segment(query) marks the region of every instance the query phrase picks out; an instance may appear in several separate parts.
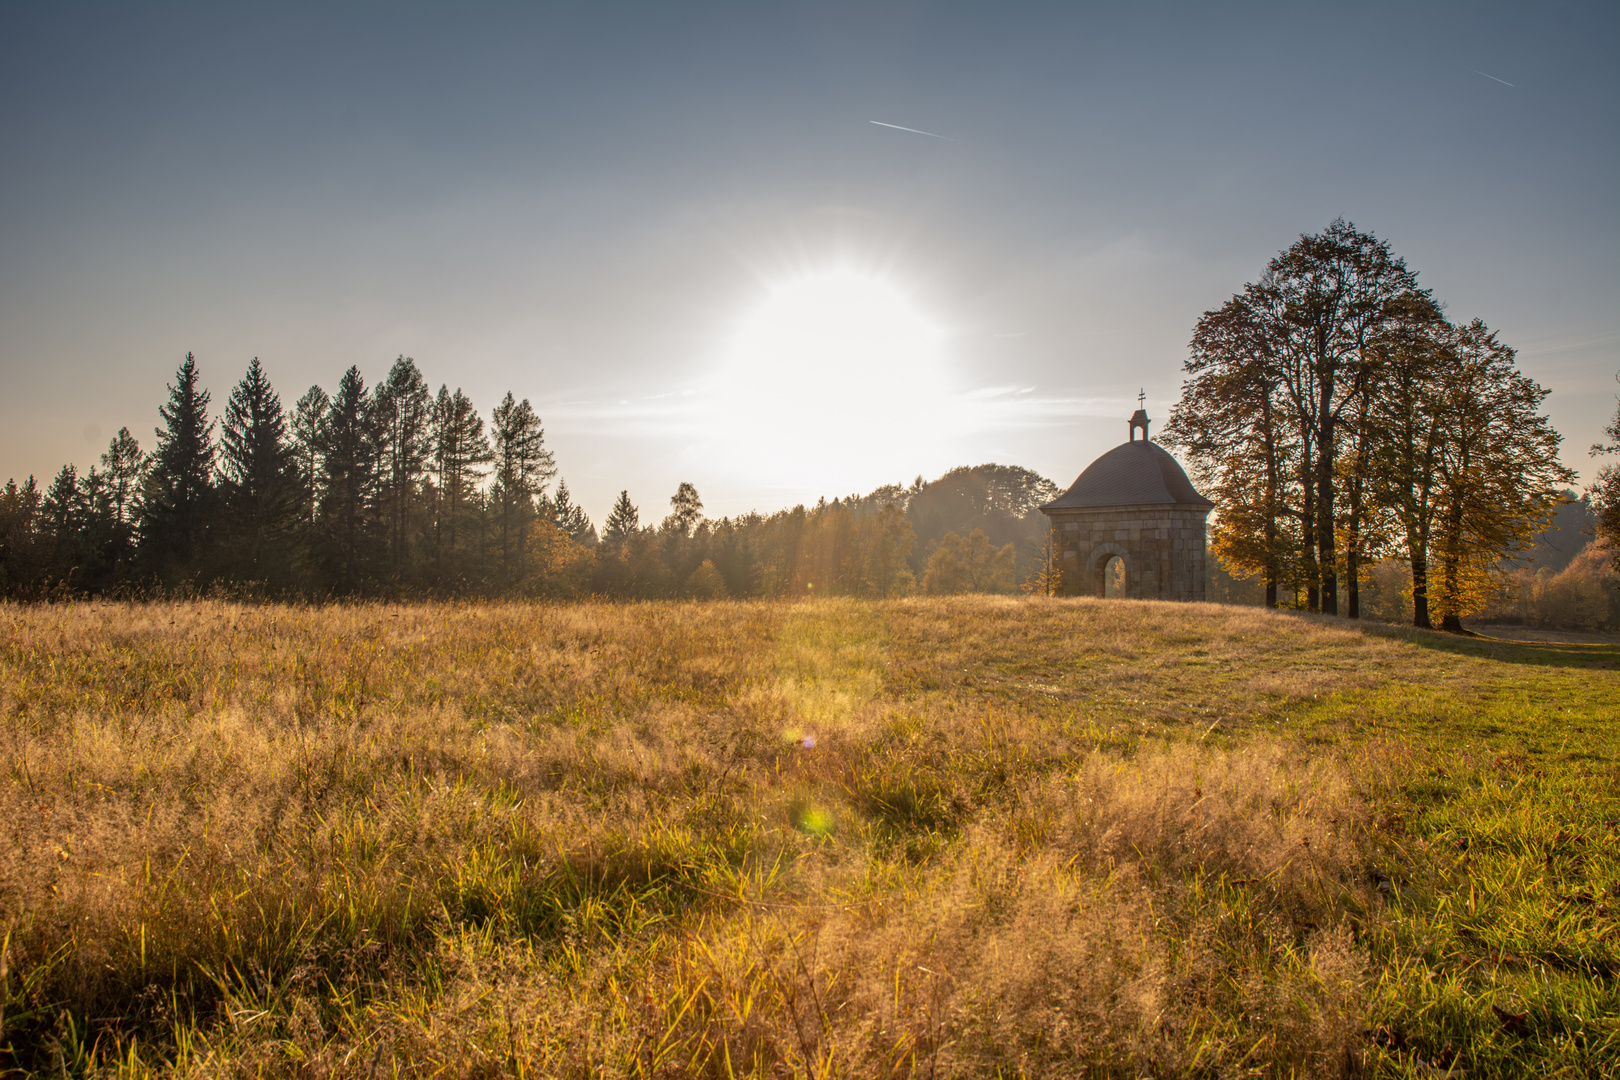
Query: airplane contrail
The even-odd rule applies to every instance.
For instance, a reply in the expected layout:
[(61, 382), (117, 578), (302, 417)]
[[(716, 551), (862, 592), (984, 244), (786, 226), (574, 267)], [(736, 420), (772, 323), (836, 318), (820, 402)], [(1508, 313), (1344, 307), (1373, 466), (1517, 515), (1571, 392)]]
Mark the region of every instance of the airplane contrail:
[(1501, 83), (1510, 87), (1515, 87), (1515, 84), (1488, 74), (1477, 69), (1469, 69), (1472, 71), (1494, 81)]
[(917, 129), (896, 125), (874, 120), (869, 121), (869, 123), (876, 125), (944, 140), (947, 141), (958, 141), (950, 137), (924, 131)]

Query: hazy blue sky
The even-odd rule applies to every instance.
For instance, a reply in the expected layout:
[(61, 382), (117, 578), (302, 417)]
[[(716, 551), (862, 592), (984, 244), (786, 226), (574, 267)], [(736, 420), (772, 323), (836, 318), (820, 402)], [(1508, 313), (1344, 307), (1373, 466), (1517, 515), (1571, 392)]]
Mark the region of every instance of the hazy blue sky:
[[(655, 519), (679, 480), (695, 482), (713, 514), (765, 509), (990, 460), (1033, 467), (1063, 484), (1124, 434), (1140, 386), (1156, 419), (1175, 401), (1191, 327), (1298, 236), (1342, 216), (1390, 241), (1458, 318), (1484, 317), (1544, 386), (1571, 465), (1591, 475), (1585, 449), (1613, 413), (1620, 354), (1620, 5), (1017, 5), (968, 5), (5, 5), (0, 8), (0, 479), (91, 464), (121, 424), (150, 446), (164, 387), (185, 351), (195, 351), (218, 410), (251, 356), (260, 356), (286, 403), (354, 363), (374, 382), (401, 352), (415, 358), (432, 385), (463, 386), (486, 414), (508, 388), (536, 404), (564, 477), (598, 522), (621, 487)], [(940, 333), (933, 384), (912, 399), (881, 371), (777, 370), (752, 378), (731, 345), (773, 288), (837, 266), (882, 282)], [(815, 425), (844, 396), (863, 423), (893, 420), (867, 444), (850, 424)], [(725, 436), (743, 409), (756, 412), (752, 451)], [(945, 140), (872, 125), (872, 120), (935, 132)]]

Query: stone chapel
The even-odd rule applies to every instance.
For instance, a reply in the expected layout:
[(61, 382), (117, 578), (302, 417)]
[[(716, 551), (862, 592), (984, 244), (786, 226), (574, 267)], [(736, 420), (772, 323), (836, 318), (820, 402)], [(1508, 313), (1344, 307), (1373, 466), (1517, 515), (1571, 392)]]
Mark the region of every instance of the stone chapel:
[(1129, 420), (1129, 440), (1097, 458), (1062, 496), (1039, 508), (1049, 518), (1055, 566), (1061, 569), (1063, 594), (1105, 596), (1105, 575), (1113, 558), (1123, 561), (1125, 597), (1199, 602), (1205, 599), (1206, 519), (1214, 504), (1198, 492), (1174, 457), (1148, 439), (1149, 419), (1140, 406)]

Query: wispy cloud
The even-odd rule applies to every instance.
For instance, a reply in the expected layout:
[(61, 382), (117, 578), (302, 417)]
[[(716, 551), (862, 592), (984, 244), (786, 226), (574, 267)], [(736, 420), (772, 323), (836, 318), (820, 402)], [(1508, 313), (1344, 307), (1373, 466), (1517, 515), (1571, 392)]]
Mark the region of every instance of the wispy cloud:
[(1550, 338), (1529, 341), (1517, 346), (1519, 353), (1531, 353), (1548, 354), (1578, 351), (1615, 345), (1620, 342), (1620, 332), (1579, 338), (1568, 337)]
[(611, 396), (605, 393), (573, 395), (538, 402), (538, 409), (549, 426), (570, 432), (607, 435), (622, 433), (629, 427), (641, 435), (656, 432), (678, 435), (699, 429), (710, 405), (699, 388), (685, 388), (671, 391), (625, 398)]
[(1043, 394), (1036, 386), (1014, 384), (978, 388), (959, 395), (963, 417), (970, 429), (983, 432), (1001, 429), (1058, 426), (1086, 419), (1112, 417), (1120, 410), (1120, 402), (1094, 397)]
[(948, 141), (959, 141), (950, 137), (909, 127), (887, 123), (880, 121), (872, 120), (868, 122), (875, 125)]

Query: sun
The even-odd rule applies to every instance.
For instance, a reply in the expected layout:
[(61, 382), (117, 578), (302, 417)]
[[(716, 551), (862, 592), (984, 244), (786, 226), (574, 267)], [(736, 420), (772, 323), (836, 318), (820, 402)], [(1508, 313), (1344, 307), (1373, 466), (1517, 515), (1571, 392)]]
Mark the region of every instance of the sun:
[(950, 391), (945, 330), (890, 279), (852, 269), (838, 267), (778, 282), (738, 321), (722, 366), (724, 423), (743, 440), (754, 468), (777, 470), (784, 480), (816, 481), (826, 485), (858, 483), (865, 474), (892, 479), (923, 467), (920, 450), (936, 441)]
[(773, 287), (762, 303), (745, 318), (734, 344), (737, 359), (758, 377), (834, 402), (842, 400), (853, 383), (877, 390), (896, 391), (937, 374), (942, 335), (939, 328), (914, 307), (898, 288), (881, 279), (845, 269), (808, 276)]

